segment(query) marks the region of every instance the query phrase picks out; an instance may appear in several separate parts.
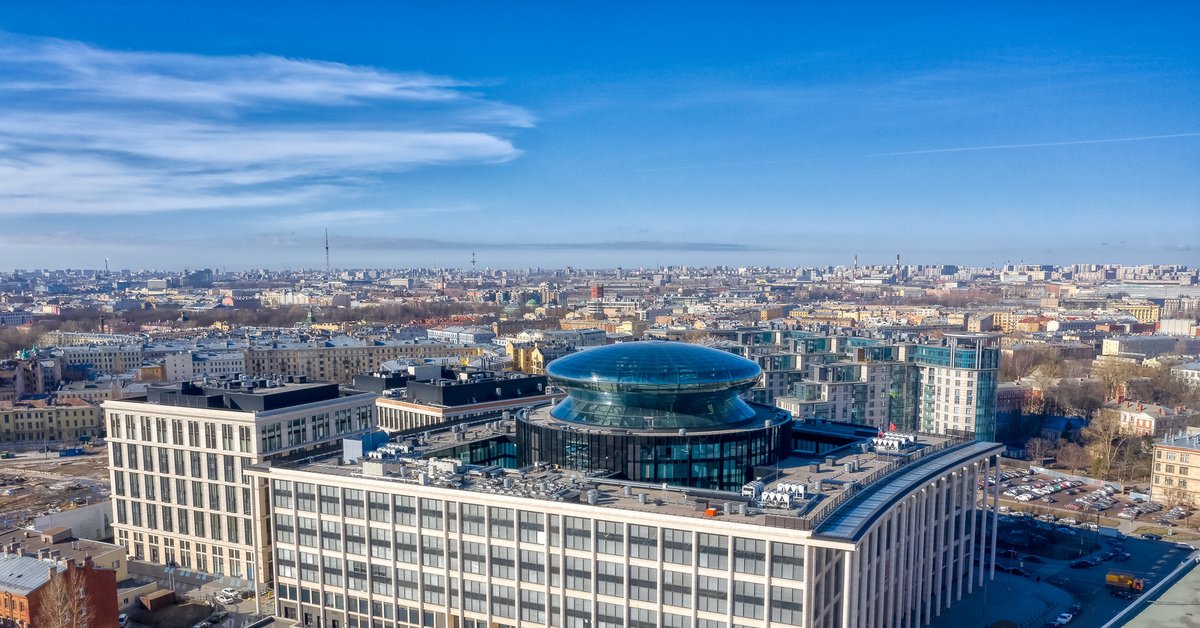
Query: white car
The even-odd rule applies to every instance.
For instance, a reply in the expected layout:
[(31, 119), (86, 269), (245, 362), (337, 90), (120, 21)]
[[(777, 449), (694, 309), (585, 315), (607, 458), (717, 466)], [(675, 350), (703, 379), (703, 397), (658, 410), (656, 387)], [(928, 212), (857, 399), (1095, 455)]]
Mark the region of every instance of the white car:
[(238, 598), (241, 595), (241, 591), (235, 588), (228, 587), (221, 590), (220, 593), (226, 596)]
[(1073, 619), (1073, 615), (1069, 613), (1062, 613), (1055, 621), (1054, 619), (1053, 625), (1059, 626), (1067, 624)]
[(1174, 544), (1176, 548), (1188, 550), (1194, 550), (1195, 548), (1191, 545), (1187, 543), (1182, 542), (1178, 542)]
[(222, 604), (229, 604), (234, 602), (238, 598), (224, 594), (216, 596), (216, 600)]

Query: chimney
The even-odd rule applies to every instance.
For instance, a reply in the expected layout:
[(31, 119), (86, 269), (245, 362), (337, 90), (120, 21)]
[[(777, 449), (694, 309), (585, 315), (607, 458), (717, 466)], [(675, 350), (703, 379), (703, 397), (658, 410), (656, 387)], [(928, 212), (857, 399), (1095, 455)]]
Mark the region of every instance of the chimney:
[(49, 579), (52, 580), (54, 579), (58, 572), (56, 565), (51, 565), (48, 567), (49, 575)]
[(83, 567), (86, 569), (91, 569), (94, 567), (94, 563), (90, 553), (85, 553), (83, 561)]

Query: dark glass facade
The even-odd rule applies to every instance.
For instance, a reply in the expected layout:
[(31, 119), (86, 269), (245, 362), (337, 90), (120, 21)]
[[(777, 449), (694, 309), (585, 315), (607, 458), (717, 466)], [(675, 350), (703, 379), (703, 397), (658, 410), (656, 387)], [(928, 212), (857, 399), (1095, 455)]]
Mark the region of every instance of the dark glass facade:
[[(788, 455), (792, 448), (790, 415), (778, 409), (755, 405), (751, 408), (763, 410), (756, 415), (766, 418), (754, 428), (687, 433), (616, 430), (582, 430), (560, 421), (544, 417), (531, 420), (525, 410), (517, 415), (517, 456), (525, 464), (548, 462), (566, 470), (588, 473), (611, 471), (620, 479), (722, 490), (736, 490), (754, 478), (753, 468), (772, 465)], [(545, 414), (543, 409), (533, 414)]]

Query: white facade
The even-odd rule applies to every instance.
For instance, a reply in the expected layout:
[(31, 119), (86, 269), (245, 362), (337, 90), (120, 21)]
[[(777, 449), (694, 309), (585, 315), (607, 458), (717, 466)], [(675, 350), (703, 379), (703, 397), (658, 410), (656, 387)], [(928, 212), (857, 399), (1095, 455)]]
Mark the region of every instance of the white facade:
[(245, 355), (240, 352), (231, 352), (221, 353), (189, 351), (167, 355), (164, 359), (164, 367), (167, 381), (188, 381), (201, 378), (207, 375), (228, 377), (245, 373)]
[[(372, 477), (371, 470), (298, 463), (251, 470), (270, 482), (277, 615), (307, 625), (361, 628), (394, 622), (421, 623), (432, 628), (546, 627), (559, 628), (788, 628), (893, 628), (923, 625), (992, 575), (972, 564), (995, 539), (974, 545), (980, 533), (976, 485), (987, 477), (1000, 445), (971, 442), (948, 456), (880, 484), (877, 494), (886, 498), (882, 510), (864, 518), (838, 519), (814, 532), (790, 526), (791, 517), (730, 513), (714, 517), (680, 502), (655, 501), (667, 492), (643, 484), (622, 495), (620, 486), (606, 487), (602, 503), (549, 498), (522, 488), (460, 490), (399, 477)], [(850, 501), (843, 508), (875, 508)]]
[(116, 541), (128, 548), (132, 558), (158, 564), (176, 562), (184, 568), (257, 580), (255, 551), (267, 552), (267, 546), (255, 545), (266, 517), (259, 507), (262, 487), (243, 472), (248, 466), (263, 461), (336, 446), (344, 438), (361, 434), (373, 427), (373, 393), (360, 393), (263, 412), (169, 405), (139, 401), (107, 401), (103, 405), (107, 426)]

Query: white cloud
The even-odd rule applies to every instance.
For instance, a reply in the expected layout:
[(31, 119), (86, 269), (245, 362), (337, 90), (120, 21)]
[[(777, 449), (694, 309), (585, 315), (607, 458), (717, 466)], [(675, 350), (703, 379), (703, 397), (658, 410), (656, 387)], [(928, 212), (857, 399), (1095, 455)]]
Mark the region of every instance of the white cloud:
[(110, 51), (77, 42), (0, 35), (0, 215), (69, 213), (110, 214), (245, 207), (288, 206), (336, 198), (367, 178), (423, 166), (505, 162), (520, 154), (505, 133), (533, 124), (527, 111), (465, 92), (466, 84), (449, 78), (270, 56), (207, 56), (172, 53)]

